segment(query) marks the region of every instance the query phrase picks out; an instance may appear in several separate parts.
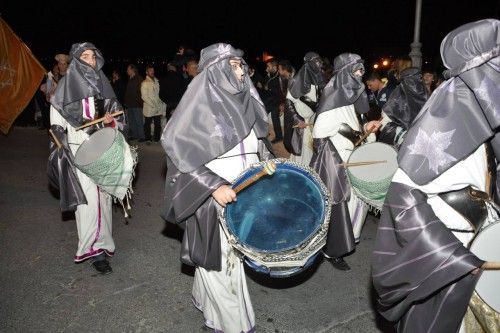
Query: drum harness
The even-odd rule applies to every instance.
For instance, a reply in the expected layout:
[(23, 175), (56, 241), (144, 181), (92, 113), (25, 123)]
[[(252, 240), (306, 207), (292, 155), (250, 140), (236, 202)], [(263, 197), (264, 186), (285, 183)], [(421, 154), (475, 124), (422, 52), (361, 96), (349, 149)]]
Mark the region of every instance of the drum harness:
[(341, 124), (337, 132), (354, 144), (352, 145), (356, 145), (356, 143), (360, 140), (362, 136), (362, 132), (352, 129), (348, 124), (342, 123)]
[(495, 161), (492, 149), (490, 143), (486, 143), (485, 146), (487, 166), (486, 177), (486, 189), (487, 193), (468, 186), (462, 189), (453, 191), (445, 192), (438, 195), (442, 200), (462, 216), (471, 226), (473, 230), (465, 230), (448, 228), (450, 231), (462, 233), (477, 233), (488, 218), (488, 210), (491, 206), (498, 212), (500, 213), (499, 209), (493, 201), (491, 197), (492, 189), (492, 179), (495, 174)]

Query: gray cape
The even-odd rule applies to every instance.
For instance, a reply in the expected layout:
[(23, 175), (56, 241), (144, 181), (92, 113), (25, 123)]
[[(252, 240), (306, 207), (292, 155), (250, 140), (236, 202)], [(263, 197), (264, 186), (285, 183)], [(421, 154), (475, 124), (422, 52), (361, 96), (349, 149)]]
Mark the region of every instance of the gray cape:
[[(217, 43), (202, 50), (199, 65), (200, 72), (192, 81), (164, 130), (161, 141), (167, 155), (167, 170), (164, 201), (166, 206), (161, 216), (167, 221), (179, 224), (185, 229), (181, 252), (181, 261), (186, 264), (199, 266), (211, 270), (220, 270), (221, 265), (220, 232), (216, 209), (217, 204), (211, 195), (216, 189), (228, 181), (208, 169), (205, 164), (225, 153), (244, 139), (253, 128), (258, 138), (266, 140), (267, 134), (267, 117), (262, 103), (249, 77), (245, 75), (244, 83), (238, 82), (229, 64), (231, 58), (241, 59), (246, 74), (247, 68), (241, 57), (243, 53), (228, 44)], [(269, 156), (263, 140), (259, 140), (259, 156), (266, 160)]]
[[(372, 261), (372, 277), (377, 296), (377, 308), (385, 318), (395, 323), (399, 332), (457, 332), (459, 328), (479, 275), (469, 274), (484, 263), (468, 250), (437, 217), (429, 204), (425, 193), (408, 185), (393, 182), (387, 194), (379, 225)], [(500, 71), (498, 66), (499, 20), (482, 20), (461, 26), (448, 34), (441, 44), (441, 54), (450, 78), (435, 91), (413, 123), (398, 155), (400, 166), (416, 184), (427, 184), (461, 160), (466, 158), (485, 142), (491, 143), (498, 161), (500, 157), (499, 115), (500, 105), (499, 91)]]

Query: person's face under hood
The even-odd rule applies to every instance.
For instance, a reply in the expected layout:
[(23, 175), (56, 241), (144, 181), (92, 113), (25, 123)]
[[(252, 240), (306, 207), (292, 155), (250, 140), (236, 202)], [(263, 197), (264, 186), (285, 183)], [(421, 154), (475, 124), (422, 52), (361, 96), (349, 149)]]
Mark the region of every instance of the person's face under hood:
[(89, 50), (85, 50), (80, 56), (80, 59), (86, 63), (93, 68), (96, 68), (96, 58), (95, 51), (91, 49), (87, 49)]

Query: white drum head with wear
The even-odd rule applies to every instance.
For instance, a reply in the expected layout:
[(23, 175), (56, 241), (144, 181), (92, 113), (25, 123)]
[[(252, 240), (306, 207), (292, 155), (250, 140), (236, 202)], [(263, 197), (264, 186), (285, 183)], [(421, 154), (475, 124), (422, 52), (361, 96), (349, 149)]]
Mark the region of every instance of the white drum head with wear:
[(355, 149), (349, 157), (348, 164), (360, 164), (364, 162), (377, 162), (377, 163), (347, 167), (347, 173), (353, 189), (356, 195), (368, 204), (380, 210), (382, 209), (384, 200), (393, 176), (398, 167), (397, 158), (397, 151), (391, 146), (387, 144), (379, 142), (375, 142), (362, 145)]

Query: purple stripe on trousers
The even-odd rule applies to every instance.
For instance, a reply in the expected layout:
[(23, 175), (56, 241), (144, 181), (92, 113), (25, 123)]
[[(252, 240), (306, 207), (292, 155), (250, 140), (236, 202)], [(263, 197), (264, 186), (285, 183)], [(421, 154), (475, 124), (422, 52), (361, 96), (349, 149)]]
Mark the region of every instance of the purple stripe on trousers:
[(98, 211), (98, 215), (97, 226), (96, 235), (94, 240), (91, 246), (91, 251), (93, 251), (93, 248), (98, 239), (99, 239), (101, 226), (101, 213), (100, 198), (100, 194), (99, 187), (95, 187), (97, 188), (97, 196), (98, 200), (97, 201)]
[(109, 251), (105, 249), (96, 249), (98, 250), (93, 250), (84, 254), (80, 256), (76, 256), (74, 257), (74, 261), (78, 263), (86, 260), (92, 257), (98, 256), (104, 252), (107, 256), (112, 257), (114, 254), (114, 252)]

